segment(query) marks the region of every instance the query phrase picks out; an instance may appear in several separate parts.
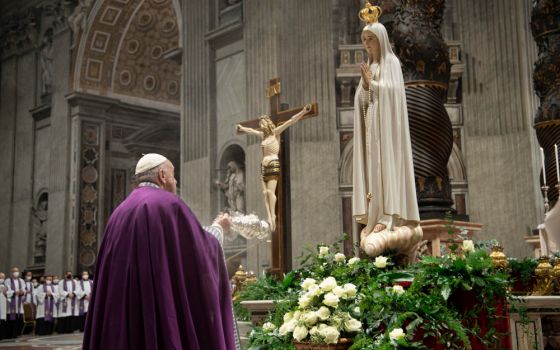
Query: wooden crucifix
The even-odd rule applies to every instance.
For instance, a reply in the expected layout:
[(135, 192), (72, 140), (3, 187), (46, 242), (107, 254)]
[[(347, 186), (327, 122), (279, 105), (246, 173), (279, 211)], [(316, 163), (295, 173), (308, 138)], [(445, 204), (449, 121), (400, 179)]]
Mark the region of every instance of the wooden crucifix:
[(269, 81), (269, 86), (267, 90), (267, 96), (270, 100), (270, 115), (240, 123), (237, 127), (238, 133), (246, 133), (260, 137), (263, 154), (261, 169), (262, 191), (269, 221), (274, 227), (272, 234), (272, 265), (270, 271), (273, 275), (280, 276), (291, 267), (291, 248), (290, 198), (289, 133), (282, 132), (287, 128), (300, 120), (313, 117), (318, 115), (318, 104), (314, 103), (301, 107), (290, 109), (280, 103), (281, 86), (279, 78), (274, 78)]

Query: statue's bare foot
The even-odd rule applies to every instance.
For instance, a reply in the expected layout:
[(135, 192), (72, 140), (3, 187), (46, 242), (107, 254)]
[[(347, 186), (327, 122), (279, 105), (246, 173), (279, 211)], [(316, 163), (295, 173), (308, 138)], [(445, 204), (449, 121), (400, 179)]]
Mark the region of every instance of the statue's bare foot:
[(276, 218), (274, 214), (272, 217), (269, 217), (269, 223), (271, 231), (274, 232), (276, 227)]
[(373, 232), (376, 233), (383, 231), (385, 228), (386, 230), (386, 225), (378, 223), (378, 224), (375, 225)]

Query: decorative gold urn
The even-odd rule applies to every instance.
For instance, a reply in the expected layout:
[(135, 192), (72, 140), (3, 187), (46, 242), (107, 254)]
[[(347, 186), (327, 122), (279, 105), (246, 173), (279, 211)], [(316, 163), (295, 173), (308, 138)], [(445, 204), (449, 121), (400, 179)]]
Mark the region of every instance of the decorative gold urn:
[(491, 250), (490, 256), (492, 260), (492, 265), (497, 269), (505, 269), (508, 267), (508, 263), (506, 255), (503, 253), (503, 249), (500, 245), (496, 245), (492, 247), (492, 252)]
[(552, 273), (555, 287), (554, 288), (554, 294), (559, 295), (560, 295), (560, 258), (556, 258), (554, 266), (553, 271)]
[(242, 265), (240, 265), (234, 275), (231, 279), (230, 282), (232, 286), (232, 295), (235, 295), (234, 296), (240, 292), (243, 288), (245, 284), (247, 277), (247, 273), (244, 269)]
[(537, 281), (536, 285), (532, 294), (534, 296), (539, 296), (550, 295), (553, 290), (553, 268), (547, 256), (541, 256), (539, 260), (539, 264), (535, 270), (535, 274)]

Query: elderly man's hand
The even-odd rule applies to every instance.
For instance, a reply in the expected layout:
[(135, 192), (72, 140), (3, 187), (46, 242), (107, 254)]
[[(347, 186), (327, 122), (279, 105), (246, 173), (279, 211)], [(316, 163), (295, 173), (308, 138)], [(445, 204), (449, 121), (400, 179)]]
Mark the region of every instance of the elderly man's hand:
[(214, 221), (214, 224), (217, 224), (221, 226), (223, 231), (224, 235), (228, 233), (229, 233), (231, 225), (231, 217), (227, 214), (222, 213), (218, 215)]

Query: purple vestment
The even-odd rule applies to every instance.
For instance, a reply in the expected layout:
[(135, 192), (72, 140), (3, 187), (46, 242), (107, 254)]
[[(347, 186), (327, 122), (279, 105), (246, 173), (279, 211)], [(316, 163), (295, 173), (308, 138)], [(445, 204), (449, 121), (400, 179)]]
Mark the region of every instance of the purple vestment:
[(128, 349), (195, 350), (235, 350), (234, 329), (231, 298), (228, 277), (220, 245), (216, 238), (204, 231), (195, 216), (179, 197), (160, 189), (149, 187), (137, 188), (114, 212), (107, 225), (97, 262), (95, 279), (84, 334), (83, 349), (123, 350)]

